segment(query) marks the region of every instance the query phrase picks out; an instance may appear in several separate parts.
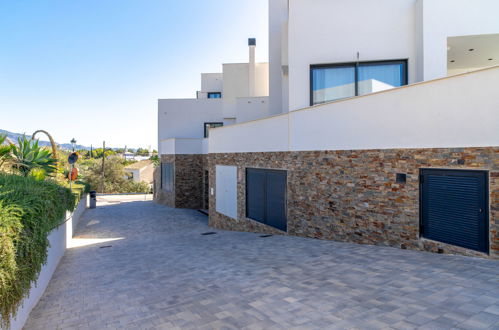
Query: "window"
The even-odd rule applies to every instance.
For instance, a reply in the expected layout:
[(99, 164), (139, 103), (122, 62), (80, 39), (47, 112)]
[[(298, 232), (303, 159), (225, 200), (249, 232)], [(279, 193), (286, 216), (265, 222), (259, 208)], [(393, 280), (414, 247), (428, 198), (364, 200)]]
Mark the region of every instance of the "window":
[(210, 99), (218, 99), (222, 98), (222, 93), (220, 92), (210, 92), (207, 94), (207, 98)]
[(204, 123), (204, 138), (208, 138), (209, 134), (209, 129), (211, 128), (222, 127), (223, 125), (223, 123), (221, 122), (210, 122), (208, 123)]
[(167, 192), (172, 192), (173, 190), (174, 177), (173, 164), (171, 163), (161, 163), (161, 189)]
[(287, 172), (282, 170), (258, 169), (247, 168), (246, 171), (246, 217), (281, 230), (286, 232), (287, 228), (286, 206), (287, 196)]
[(311, 89), (310, 91), (311, 105), (319, 104), (344, 98), (362, 95), (407, 85), (407, 60), (394, 60), (396, 61), (368, 62), (322, 65), (315, 65), (311, 66)]

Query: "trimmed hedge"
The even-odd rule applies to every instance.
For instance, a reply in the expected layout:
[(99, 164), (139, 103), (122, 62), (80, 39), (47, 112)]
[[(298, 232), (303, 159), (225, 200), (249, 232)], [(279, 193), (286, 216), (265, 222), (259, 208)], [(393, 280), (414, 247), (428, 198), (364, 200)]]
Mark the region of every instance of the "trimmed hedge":
[(22, 301), (29, 293), (32, 283), (35, 283), (43, 265), (46, 261), (49, 244), (48, 234), (65, 220), (65, 212), (74, 210), (78, 198), (70, 190), (52, 182), (44, 181), (38, 181), (32, 178), (0, 173), (0, 327), (9, 328), (10, 316), (14, 316)]

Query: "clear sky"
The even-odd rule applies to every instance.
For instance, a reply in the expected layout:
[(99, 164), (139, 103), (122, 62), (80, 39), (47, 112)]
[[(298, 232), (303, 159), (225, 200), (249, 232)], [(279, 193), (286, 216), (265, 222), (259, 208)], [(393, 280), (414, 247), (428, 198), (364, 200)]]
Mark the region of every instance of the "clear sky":
[(157, 98), (193, 98), (200, 87), (200, 72), (221, 72), (221, 63), (248, 61), (247, 37), (257, 37), (257, 61), (268, 61), (268, 17), (267, 0), (21, 0), (0, 0), (0, 129), (29, 134), (38, 129), (47, 129), (58, 143), (65, 143), (75, 137), (79, 144), (99, 146), (104, 139), (108, 146), (157, 147)]

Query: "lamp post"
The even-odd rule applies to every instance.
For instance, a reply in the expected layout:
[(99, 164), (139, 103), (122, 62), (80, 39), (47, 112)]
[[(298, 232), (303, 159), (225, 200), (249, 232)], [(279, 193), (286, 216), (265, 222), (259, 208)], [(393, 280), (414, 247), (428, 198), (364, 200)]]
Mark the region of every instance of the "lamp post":
[(69, 182), (70, 186), (70, 190), (72, 191), (72, 187), (73, 175), (74, 165), (78, 157), (77, 156), (75, 153), (76, 142), (75, 138), (72, 138), (72, 139), (70, 142), (72, 146), (72, 154), (69, 156), (68, 161), (70, 164)]

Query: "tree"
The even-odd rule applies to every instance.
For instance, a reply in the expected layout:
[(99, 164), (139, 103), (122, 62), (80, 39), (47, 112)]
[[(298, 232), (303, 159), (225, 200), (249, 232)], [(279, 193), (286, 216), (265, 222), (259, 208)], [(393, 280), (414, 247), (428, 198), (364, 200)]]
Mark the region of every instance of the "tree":
[[(147, 183), (141, 182), (135, 182), (127, 179), (127, 178), (122, 159), (117, 157), (111, 157), (106, 159), (104, 173), (104, 189), (106, 193), (149, 193), (151, 189)], [(95, 160), (88, 161), (88, 167), (82, 169), (82, 180), (87, 182), (90, 186), (92, 190), (100, 191), (102, 182), (102, 165), (101, 161), (93, 159)]]
[(149, 151), (147, 149), (143, 148), (138, 148), (136, 152), (135, 153), (136, 155), (141, 156), (149, 156)]
[(49, 175), (53, 174), (56, 170), (57, 160), (52, 157), (52, 153), (50, 151), (43, 148), (38, 145), (38, 140), (30, 140), (24, 135), (18, 138), (18, 146), (11, 146), (12, 167), (19, 171), (22, 176), (27, 176), (35, 169), (42, 170)]

